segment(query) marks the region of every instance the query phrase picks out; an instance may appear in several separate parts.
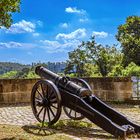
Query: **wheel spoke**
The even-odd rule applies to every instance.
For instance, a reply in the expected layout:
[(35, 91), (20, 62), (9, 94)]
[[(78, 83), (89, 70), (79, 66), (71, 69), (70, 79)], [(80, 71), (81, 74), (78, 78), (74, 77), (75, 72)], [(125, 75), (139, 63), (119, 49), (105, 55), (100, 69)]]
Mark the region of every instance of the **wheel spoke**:
[(52, 99), (50, 99), (51, 104), (52, 103), (56, 103), (57, 102), (57, 98), (56, 97)]
[(46, 108), (44, 108), (43, 120), (43, 124), (44, 123), (46, 114)]
[(50, 98), (49, 99), (51, 103), (53, 103), (57, 102), (57, 99), (54, 93), (53, 96)]
[(35, 103), (37, 106), (42, 106), (41, 103), (42, 103), (41, 100), (36, 100)]
[(42, 83), (40, 84), (41, 86), (42, 94), (43, 94), (45, 98), (44, 89)]
[(48, 107), (51, 112), (53, 116), (54, 118), (55, 116), (55, 115), (53, 111), (50, 106)]
[(50, 94), (49, 94), (48, 98), (49, 100), (52, 96), (53, 94), (54, 96), (54, 92), (52, 90)]
[(36, 90), (42, 99), (43, 99), (43, 97), (39, 90), (38, 89)]
[(49, 121), (50, 122), (51, 121), (50, 117), (50, 113), (48, 108), (47, 106), (47, 110)]
[(38, 118), (43, 109), (43, 106), (38, 113), (37, 116)]
[(69, 116), (72, 112), (72, 109), (70, 109)]
[(35, 103), (41, 103), (42, 101), (43, 100), (36, 97), (35, 98)]
[(57, 109), (59, 108), (51, 104), (52, 107), (56, 109)]
[(75, 113), (75, 119), (77, 117), (76, 114), (76, 110)]
[(40, 101), (42, 100), (37, 97), (34, 98), (37, 99), (39, 101)]

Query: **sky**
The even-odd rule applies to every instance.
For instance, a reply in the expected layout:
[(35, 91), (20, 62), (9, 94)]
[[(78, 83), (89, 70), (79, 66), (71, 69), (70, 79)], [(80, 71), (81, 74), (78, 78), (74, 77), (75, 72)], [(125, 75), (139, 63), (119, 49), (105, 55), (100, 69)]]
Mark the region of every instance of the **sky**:
[(104, 45), (109, 44), (109, 45), (118, 44), (117, 40), (114, 38), (117, 33), (117, 27), (120, 25), (125, 23), (127, 17), (134, 15), (140, 16), (140, 0), (21, 0), (20, 13), (14, 13), (12, 16), (14, 21), (10, 28), (8, 29), (2, 27), (0, 30), (0, 62), (14, 62), (26, 64), (30, 64), (33, 62), (60, 62), (68, 60), (68, 52), (73, 50), (83, 41), (87, 41), (94, 35), (97, 43), (100, 43)]

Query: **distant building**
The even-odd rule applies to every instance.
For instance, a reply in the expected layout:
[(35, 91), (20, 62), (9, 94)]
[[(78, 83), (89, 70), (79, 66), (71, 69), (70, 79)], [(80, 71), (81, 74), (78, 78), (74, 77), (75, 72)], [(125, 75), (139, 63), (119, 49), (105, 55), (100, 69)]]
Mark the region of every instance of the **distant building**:
[(47, 64), (47, 68), (52, 71), (56, 73), (63, 73), (66, 66), (66, 63), (64, 62), (55, 62), (51, 63), (53, 62), (48, 62)]

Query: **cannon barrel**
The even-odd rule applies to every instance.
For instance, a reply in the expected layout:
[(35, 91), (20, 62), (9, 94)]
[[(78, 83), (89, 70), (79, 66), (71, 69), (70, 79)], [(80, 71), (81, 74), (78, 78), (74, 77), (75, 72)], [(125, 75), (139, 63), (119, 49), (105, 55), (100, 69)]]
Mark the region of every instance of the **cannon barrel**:
[(65, 90), (71, 93), (75, 94), (79, 96), (84, 96), (91, 95), (91, 91), (89, 89), (85, 88), (82, 87), (76, 84), (65, 77), (62, 77), (45, 68), (42, 66), (37, 66), (35, 70), (35, 73), (41, 77), (49, 80), (56, 84), (57, 87), (63, 89), (65, 92)]

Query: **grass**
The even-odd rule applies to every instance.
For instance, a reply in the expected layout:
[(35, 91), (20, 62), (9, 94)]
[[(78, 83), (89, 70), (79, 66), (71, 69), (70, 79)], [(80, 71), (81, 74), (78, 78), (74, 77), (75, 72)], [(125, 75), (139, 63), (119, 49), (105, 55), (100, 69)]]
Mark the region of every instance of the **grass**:
[(39, 130), (40, 128), (39, 124), (35, 125), (31, 125), (20, 127), (21, 126), (4, 125), (0, 125), (0, 140), (74, 140), (80, 138), (78, 139), (86, 140), (90, 138), (105, 139), (114, 139), (114, 137), (100, 129), (97, 128), (97, 126), (95, 130), (95, 125), (92, 124), (87, 122), (81, 121), (64, 120), (60, 120), (54, 125), (49, 128), (48, 129), (47, 125), (42, 129), (44, 130)]
[(40, 131), (39, 133), (39, 128), (35, 126), (26, 126), (22, 127), (18, 126), (4, 125), (0, 125), (0, 140), (73, 140), (72, 138), (66, 135), (61, 134), (59, 133), (55, 133), (55, 131), (47, 130), (47, 129), (44, 131)]
[[(82, 121), (64, 120), (60, 120), (54, 125), (50, 127), (46, 126), (48, 125), (46, 123), (44, 128), (40, 130), (40, 126), (41, 124), (21, 126), (4, 125), (0, 125), (0, 140), (85, 140), (90, 139), (95, 140), (99, 139), (106, 140), (111, 140), (115, 139), (115, 137), (99, 128), (93, 124), (88, 122)], [(132, 137), (128, 137), (131, 139), (135, 138), (134, 137), (133, 135)]]

